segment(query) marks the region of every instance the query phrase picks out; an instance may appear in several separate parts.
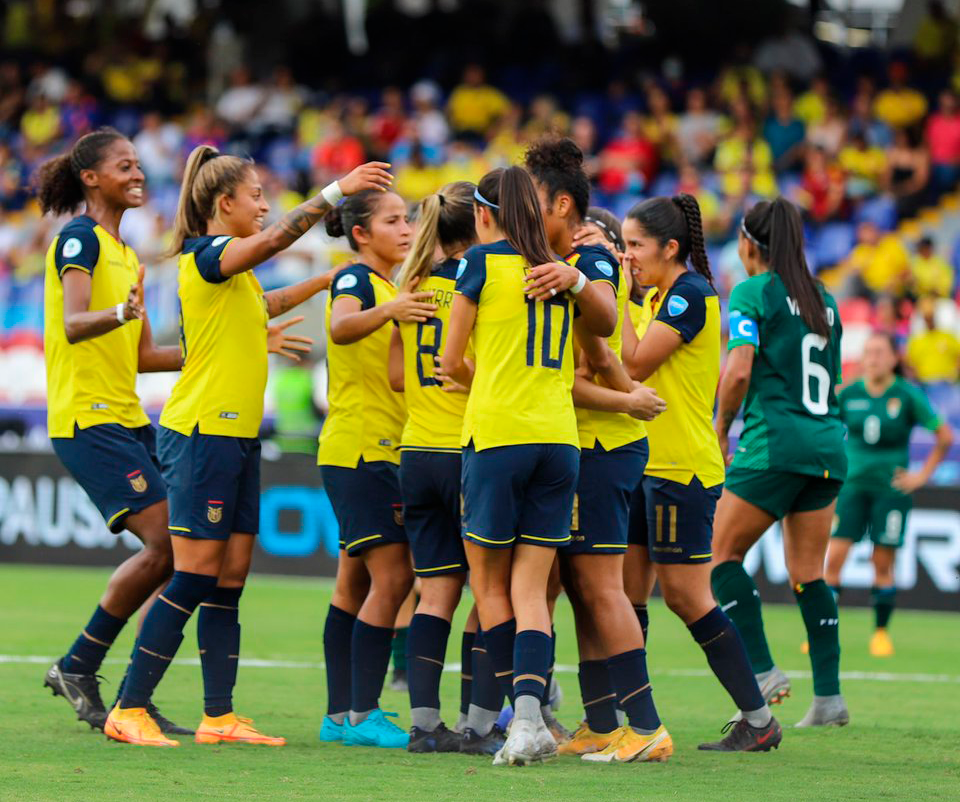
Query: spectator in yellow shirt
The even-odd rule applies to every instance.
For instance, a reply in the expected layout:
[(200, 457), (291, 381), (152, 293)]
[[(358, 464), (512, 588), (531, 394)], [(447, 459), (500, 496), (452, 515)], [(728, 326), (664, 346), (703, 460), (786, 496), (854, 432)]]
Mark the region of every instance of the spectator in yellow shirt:
[(874, 114), (878, 119), (894, 128), (902, 128), (911, 126), (920, 122), (927, 113), (927, 101), (922, 93), (906, 85), (908, 75), (906, 65), (901, 62), (894, 62), (889, 69), (890, 86), (878, 93), (874, 101)]
[(484, 135), (495, 121), (509, 109), (509, 101), (505, 95), (497, 89), (487, 84), (484, 70), (479, 64), (471, 64), (465, 69), (462, 83), (454, 89), (449, 99), (447, 109), (451, 124), (456, 132)]
[(39, 94), (32, 101), (30, 105), (21, 118), (21, 132), (25, 140), (31, 145), (37, 147), (43, 147), (48, 145), (58, 138), (61, 132), (61, 122), (60, 111), (58, 107), (50, 103), (44, 95)]
[(872, 222), (862, 222), (857, 229), (858, 242), (842, 266), (841, 274), (847, 277), (847, 294), (870, 298), (880, 294), (888, 294), (898, 298), (903, 295), (904, 280), (909, 270), (909, 254), (898, 237), (892, 234), (882, 235), (879, 228)]
[(849, 141), (840, 151), (838, 158), (839, 165), (847, 175), (847, 195), (852, 198), (861, 198), (875, 193), (885, 172), (886, 164), (886, 154), (880, 146), (869, 144), (864, 133), (856, 130), (851, 136)]
[(948, 299), (952, 293), (954, 282), (954, 272), (952, 267), (940, 256), (936, 253), (935, 244), (931, 237), (925, 236), (917, 242), (917, 252), (912, 258), (910, 268), (910, 288), (915, 297), (930, 296)]
[(831, 90), (829, 83), (823, 75), (814, 78), (808, 90), (800, 95), (794, 103), (794, 113), (804, 124), (808, 128), (812, 125), (821, 123), (826, 117)]
[(923, 383), (956, 382), (960, 376), (960, 340), (951, 332), (937, 328), (935, 320), (935, 299), (926, 298), (918, 305), (926, 330), (911, 337), (908, 341), (906, 353), (906, 363), (918, 380)]

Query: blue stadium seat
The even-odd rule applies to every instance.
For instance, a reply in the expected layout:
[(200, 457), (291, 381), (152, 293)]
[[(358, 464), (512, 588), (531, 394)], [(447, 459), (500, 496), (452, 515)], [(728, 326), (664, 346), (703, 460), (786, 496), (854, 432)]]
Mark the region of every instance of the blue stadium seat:
[(855, 244), (855, 228), (851, 223), (840, 222), (824, 224), (815, 234), (811, 242), (811, 246), (818, 270), (837, 264), (847, 257)]
[(856, 210), (853, 219), (853, 223), (871, 222), (884, 231), (894, 230), (897, 221), (896, 204), (891, 198), (881, 196), (864, 200)]

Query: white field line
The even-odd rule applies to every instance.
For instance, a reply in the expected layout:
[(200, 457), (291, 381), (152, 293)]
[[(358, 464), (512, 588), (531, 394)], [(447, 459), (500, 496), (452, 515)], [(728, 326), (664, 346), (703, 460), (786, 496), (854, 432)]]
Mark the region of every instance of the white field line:
[[(919, 673), (840, 671), (840, 679), (847, 681), (893, 682), (904, 682), (946, 684), (960, 684), (960, 675)], [(240, 665), (249, 668), (285, 669), (324, 669), (324, 663), (320, 662), (241, 658)], [(48, 664), (58, 658), (51, 656), (29, 655), (8, 655), (0, 654), (0, 665), (37, 664)], [(713, 673), (708, 669), (681, 669), (652, 669), (650, 673), (655, 676), (674, 677), (710, 677)], [(791, 678), (806, 679), (812, 678), (810, 670), (784, 669)], [(576, 674), (578, 670), (577, 666), (557, 664), (554, 671), (558, 673)], [(199, 658), (183, 658), (175, 660), (178, 665), (200, 666)], [(445, 665), (444, 671), (450, 673), (459, 673), (461, 669), (460, 662)], [(128, 660), (119, 658), (107, 658), (104, 662), (110, 664), (126, 664)]]

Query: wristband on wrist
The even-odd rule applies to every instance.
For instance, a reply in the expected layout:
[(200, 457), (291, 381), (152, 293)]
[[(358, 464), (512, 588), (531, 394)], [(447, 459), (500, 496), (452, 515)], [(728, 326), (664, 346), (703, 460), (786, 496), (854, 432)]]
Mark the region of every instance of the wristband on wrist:
[(321, 195), (331, 206), (335, 206), (343, 199), (344, 195), (337, 181), (334, 181), (321, 191)]
[(572, 294), (577, 295), (582, 291), (585, 286), (587, 282), (587, 277), (581, 270), (579, 276), (577, 283), (569, 290)]
[(124, 315), (124, 310), (125, 304), (122, 302), (116, 305), (115, 311), (118, 322), (122, 325), (128, 322)]

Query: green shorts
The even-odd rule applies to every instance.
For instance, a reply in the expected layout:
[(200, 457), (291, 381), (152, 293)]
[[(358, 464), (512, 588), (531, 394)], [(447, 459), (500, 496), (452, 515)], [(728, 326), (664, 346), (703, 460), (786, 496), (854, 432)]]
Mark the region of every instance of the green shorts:
[(839, 494), (843, 481), (785, 471), (771, 470), (759, 470), (729, 467), (726, 475), (725, 488), (737, 496), (761, 509), (778, 520), (790, 513), (818, 510), (828, 506)]
[(908, 514), (912, 508), (912, 496), (886, 490), (879, 492), (868, 490), (855, 486), (844, 487), (839, 497), (832, 535), (857, 542), (868, 534), (874, 544), (891, 548), (898, 548), (903, 545)]

